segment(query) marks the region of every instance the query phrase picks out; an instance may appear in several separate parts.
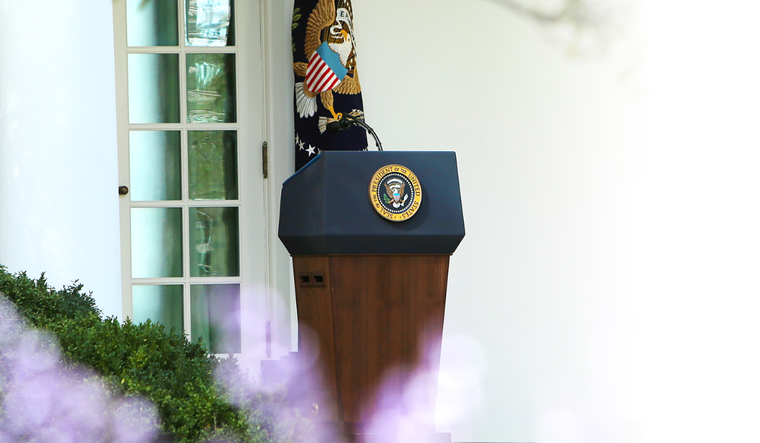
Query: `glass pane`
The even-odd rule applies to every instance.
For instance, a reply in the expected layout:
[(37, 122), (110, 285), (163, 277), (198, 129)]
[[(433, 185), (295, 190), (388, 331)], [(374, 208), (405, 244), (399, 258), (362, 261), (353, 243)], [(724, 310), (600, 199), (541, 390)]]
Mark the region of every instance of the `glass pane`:
[(128, 46), (178, 46), (178, 35), (177, 4), (176, 0), (127, 0), (127, 26)]
[(182, 216), (180, 208), (131, 208), (131, 241), (132, 263), (132, 278), (182, 277)]
[(179, 123), (180, 119), (179, 114), (179, 54), (128, 54), (129, 121), (133, 124), (148, 123)]
[(234, 43), (228, 40), (231, 40), (231, 30), (230, 23), (232, 14), (232, 5), (230, 0), (187, 0), (186, 5), (186, 12), (185, 41), (188, 46), (204, 46), (219, 47)]
[(237, 187), (237, 131), (188, 131), (189, 190), (190, 200), (233, 200), (238, 198)]
[(240, 315), (240, 287), (236, 284), (222, 284), (218, 285), (191, 285), (191, 340), (196, 343), (200, 337), (211, 353), (240, 353), (241, 344)]
[(234, 54), (187, 54), (187, 83), (188, 123), (198, 123), (236, 122), (235, 59)]
[(167, 331), (173, 329), (178, 334), (184, 334), (183, 319), (183, 289), (182, 285), (161, 285), (159, 286), (134, 286), (132, 289), (132, 304), (133, 310), (132, 321), (135, 323), (142, 323), (149, 319), (153, 322), (161, 323), (166, 327)]
[(131, 131), (129, 148), (130, 164), (130, 194), (133, 201), (181, 200), (180, 131)]
[(238, 207), (205, 207), (203, 208), (190, 208), (189, 212), (190, 224), (190, 245), (194, 250), (190, 258), (190, 276), (195, 277), (218, 276), (239, 276), (238, 232)]

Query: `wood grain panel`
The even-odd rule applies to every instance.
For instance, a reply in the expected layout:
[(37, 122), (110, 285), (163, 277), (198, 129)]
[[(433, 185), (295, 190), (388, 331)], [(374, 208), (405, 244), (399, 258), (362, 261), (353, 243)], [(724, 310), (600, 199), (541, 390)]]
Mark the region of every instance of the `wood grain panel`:
[[(293, 257), (297, 310), (299, 326), (298, 335), (299, 349), (298, 356), (301, 366), (301, 371), (305, 372), (299, 382), (304, 389), (300, 390), (304, 396), (301, 403), (307, 403), (308, 410), (319, 413), (310, 416), (315, 420), (335, 422), (342, 421), (342, 414), (339, 402), (335, 364), (336, 359), (334, 350), (332, 306), (330, 296), (330, 282), (328, 257), (323, 256)], [(324, 280), (322, 285), (314, 286), (313, 275), (322, 275)], [(312, 280), (309, 285), (304, 286), (300, 278), (305, 275), (311, 276)], [(318, 408), (312, 408), (315, 403)]]
[(382, 395), (387, 398), (399, 398), (414, 369), (420, 367), (437, 372), (440, 350), (436, 351), (430, 360), (423, 358), (424, 347), (430, 345), (438, 350), (442, 332), (449, 256), (402, 256), (377, 255), (373, 256), (330, 256), (331, 287), (333, 304), (334, 337), (338, 386), (346, 422), (362, 423), (368, 421), (376, 412), (380, 385), (384, 383)]
[[(328, 255), (328, 256), (293, 256), (299, 326), (299, 358), (304, 362), (315, 362), (311, 372), (319, 373), (322, 387), (311, 387), (310, 398), (320, 406), (317, 420), (338, 430), (351, 441), (372, 440), (365, 432), (365, 424), (383, 408), (377, 401), (382, 385), (382, 396), (392, 401), (400, 399), (415, 370), (424, 370), (437, 375), (439, 365), (448, 273), (449, 255)], [(447, 436), (435, 434), (431, 407), (430, 429), (424, 430), (445, 440)], [(434, 377), (430, 378), (428, 391), (434, 393), (438, 384)], [(314, 275), (322, 277), (318, 285), (315, 281)], [(430, 398), (432, 406), (436, 398)]]

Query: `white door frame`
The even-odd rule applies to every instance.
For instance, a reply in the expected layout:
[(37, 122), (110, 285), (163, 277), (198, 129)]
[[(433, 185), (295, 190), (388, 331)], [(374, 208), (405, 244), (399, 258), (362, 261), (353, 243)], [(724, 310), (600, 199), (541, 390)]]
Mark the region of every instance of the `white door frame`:
[[(128, 318), (132, 315), (132, 286), (136, 283), (181, 283), (185, 285), (184, 305), (185, 333), (190, 333), (189, 283), (217, 283), (228, 282), (241, 284), (241, 347), (248, 366), (257, 370), (256, 361), (266, 357), (267, 322), (272, 320), (272, 304), (270, 300), (268, 262), (270, 255), (269, 246), (272, 235), (270, 225), (272, 218), (269, 203), (270, 190), (263, 177), (261, 146), (265, 139), (266, 103), (265, 86), (261, 21), (261, 5), (257, 2), (242, 0), (235, 2), (235, 46), (218, 48), (198, 47), (184, 47), (184, 13), (180, 12), (179, 27), (180, 47), (166, 47), (128, 48), (126, 38), (126, 0), (114, 0), (114, 29), (119, 175), (119, 185), (130, 187), (129, 170), (129, 131), (143, 129), (181, 129), (185, 142), (187, 130), (214, 129), (233, 129), (238, 131), (238, 202), (212, 201), (193, 202), (187, 200), (187, 174), (183, 171), (183, 249), (185, 257), (189, 252), (187, 206), (239, 206), (240, 277), (189, 277), (188, 259), (184, 257), (183, 278), (132, 280), (130, 215), (131, 207), (162, 206), (158, 203), (131, 202), (129, 194), (120, 197), (121, 262), (123, 317)], [(180, 53), (180, 70), (181, 124), (134, 125), (128, 123), (127, 53), (153, 53), (158, 52)], [(205, 53), (219, 52), (236, 54), (237, 123), (232, 124), (186, 124), (185, 72), (184, 53)], [(183, 142), (182, 164), (186, 164), (186, 146)], [(180, 0), (179, 11), (184, 8)]]

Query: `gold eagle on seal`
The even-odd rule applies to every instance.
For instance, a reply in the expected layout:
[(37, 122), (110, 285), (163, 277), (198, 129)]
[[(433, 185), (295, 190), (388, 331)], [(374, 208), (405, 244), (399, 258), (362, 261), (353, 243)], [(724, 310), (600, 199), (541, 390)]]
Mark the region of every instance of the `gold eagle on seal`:
[(386, 193), (391, 199), (389, 203), (395, 208), (399, 208), (405, 204), (409, 194), (405, 194), (405, 188), (406, 184), (401, 180), (396, 178), (392, 178), (385, 183)]
[[(321, 101), (322, 105), (330, 112), (334, 120), (342, 119), (342, 113), (335, 112), (333, 94), (359, 94), (361, 90), (356, 67), (356, 55), (352, 19), (352, 12), (350, 4), (345, 0), (320, 0), (308, 18), (305, 39), (304, 50), (308, 60), (325, 41), (331, 50), (339, 56), (342, 64), (348, 71), (336, 86), (328, 90), (317, 92), (310, 90), (306, 82), (296, 82), (296, 105), (300, 118), (311, 117), (317, 112), (317, 98)], [(297, 62), (293, 65), (296, 76), (307, 77), (308, 63)]]

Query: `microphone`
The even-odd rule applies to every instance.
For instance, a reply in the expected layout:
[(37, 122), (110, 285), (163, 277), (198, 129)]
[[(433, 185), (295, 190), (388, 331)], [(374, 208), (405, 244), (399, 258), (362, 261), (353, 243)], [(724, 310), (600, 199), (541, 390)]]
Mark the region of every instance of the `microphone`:
[(346, 117), (344, 117), (339, 120), (334, 121), (326, 124), (326, 128), (327, 132), (334, 133), (344, 130), (348, 129), (353, 123)]
[(366, 124), (361, 111), (354, 111), (341, 117), (341, 119), (326, 123), (325, 128), (327, 132), (334, 133), (348, 129), (354, 125), (362, 127), (366, 131), (374, 138), (378, 151), (383, 151), (381, 143), (375, 131), (370, 126)]

